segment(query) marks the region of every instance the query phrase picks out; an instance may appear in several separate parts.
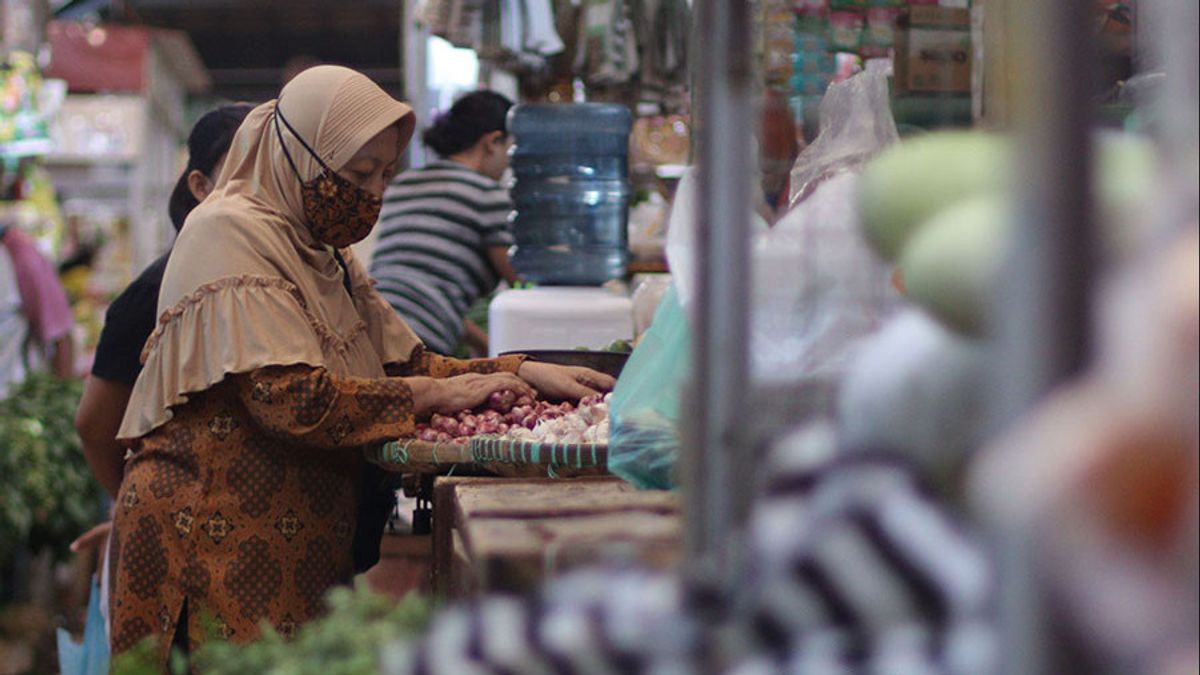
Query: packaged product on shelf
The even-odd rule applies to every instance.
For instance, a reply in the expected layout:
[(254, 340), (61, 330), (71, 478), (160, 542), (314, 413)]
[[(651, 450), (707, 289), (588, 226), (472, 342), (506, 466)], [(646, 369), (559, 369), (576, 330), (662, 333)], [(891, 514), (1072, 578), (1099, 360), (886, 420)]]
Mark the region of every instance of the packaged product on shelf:
[(797, 21), (797, 28), (793, 39), (797, 56), (812, 56), (827, 52), (829, 47), (826, 23), (821, 23), (819, 28), (811, 30), (800, 28)]
[(819, 97), (827, 90), (831, 76), (822, 73), (812, 74), (806, 74), (798, 73), (791, 78), (792, 90), (797, 94), (808, 97), (814, 96)]
[(818, 13), (798, 15), (794, 23), (795, 32), (797, 36), (804, 35), (812, 35), (819, 36), (824, 46), (828, 46), (829, 21), (827, 11)]
[(793, 11), (799, 16), (813, 16), (822, 17), (829, 11), (829, 0), (793, 0)]
[(893, 46), (896, 25), (901, 15), (902, 9), (895, 7), (873, 7), (866, 12), (866, 31), (864, 37), (864, 45), (875, 47), (889, 48)]
[(764, 78), (768, 84), (784, 84), (792, 73), (792, 56), (796, 49), (794, 39), (793, 18), (791, 10), (785, 9), (772, 11), (765, 14), (762, 35), (762, 58)]
[(862, 41), (862, 36), (865, 23), (865, 16), (862, 12), (854, 11), (834, 11), (829, 14), (829, 41), (831, 49), (845, 51), (856, 51), (860, 48)]
[(896, 53), (893, 85), (896, 94), (915, 93), (956, 93), (969, 94), (971, 85), (972, 54), (969, 10), (934, 7), (910, 7), (906, 25), (896, 32)]
[(810, 52), (798, 52), (792, 56), (792, 65), (793, 75), (830, 75), (835, 72), (836, 67), (833, 55), (826, 51), (814, 51)]

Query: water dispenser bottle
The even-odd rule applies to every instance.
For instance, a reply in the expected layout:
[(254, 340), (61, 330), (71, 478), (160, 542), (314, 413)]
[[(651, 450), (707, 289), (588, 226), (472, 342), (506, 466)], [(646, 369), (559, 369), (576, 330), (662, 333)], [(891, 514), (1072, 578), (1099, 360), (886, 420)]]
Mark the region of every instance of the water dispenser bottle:
[(514, 139), (510, 162), (515, 181), (511, 193), (514, 209), (510, 217), (515, 244), (511, 254), (512, 266), (522, 278), (544, 285), (594, 286), (624, 275), (629, 257), (627, 245), (627, 219), (631, 190), (628, 179), (628, 140), (632, 122), (630, 110), (623, 105), (586, 103), (582, 104), (529, 104), (515, 106), (509, 113), (508, 128)]

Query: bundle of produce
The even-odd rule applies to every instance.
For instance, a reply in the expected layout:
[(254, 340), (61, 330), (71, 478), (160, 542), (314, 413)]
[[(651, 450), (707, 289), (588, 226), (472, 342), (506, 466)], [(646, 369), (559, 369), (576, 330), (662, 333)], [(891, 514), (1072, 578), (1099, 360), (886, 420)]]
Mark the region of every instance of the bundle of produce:
[[(899, 144), (871, 163), (859, 184), (859, 211), (865, 237), (882, 257), (896, 264), (907, 296), (950, 327), (969, 336), (986, 333), (985, 312), (991, 290), (997, 282), (1015, 219), (1012, 179), (1018, 150), (1012, 138), (994, 133), (957, 131), (931, 134)], [(1145, 233), (1147, 207), (1154, 194), (1157, 156), (1148, 138), (1132, 134), (1102, 133), (1094, 137), (1095, 170), (1093, 182), (1100, 248), (1105, 260), (1118, 259), (1136, 247)]]
[(606, 443), (608, 438), (608, 403), (612, 394), (588, 396), (575, 405), (569, 402), (553, 403), (546, 401), (537, 401), (510, 391), (492, 393), (487, 404), (481, 407), (448, 415), (435, 413), (428, 422), (417, 424), (416, 438), (421, 441), (447, 443), (469, 443), (472, 438), (484, 436), (488, 437), (551, 444)]

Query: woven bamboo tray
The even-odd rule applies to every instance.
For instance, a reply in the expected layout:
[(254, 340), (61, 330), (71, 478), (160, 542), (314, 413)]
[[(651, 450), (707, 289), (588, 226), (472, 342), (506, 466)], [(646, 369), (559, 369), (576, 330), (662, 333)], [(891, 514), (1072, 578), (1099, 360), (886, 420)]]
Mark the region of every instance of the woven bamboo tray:
[(607, 444), (544, 444), (491, 437), (476, 437), (465, 443), (431, 442), (416, 440), (396, 440), (368, 452), (367, 459), (387, 470), (395, 472), (446, 475), (458, 472), (476, 475), (481, 473), (507, 477), (569, 477), (589, 475), (607, 475)]

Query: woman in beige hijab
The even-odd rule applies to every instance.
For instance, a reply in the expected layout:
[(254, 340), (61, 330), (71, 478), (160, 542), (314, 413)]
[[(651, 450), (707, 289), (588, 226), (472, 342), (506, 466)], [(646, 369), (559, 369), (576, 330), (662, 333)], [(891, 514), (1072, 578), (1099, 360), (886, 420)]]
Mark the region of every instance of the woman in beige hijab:
[(115, 655), (154, 635), (163, 660), (172, 641), (188, 651), (202, 639), (201, 618), (208, 617), (224, 639), (252, 640), (265, 620), (286, 636), (320, 612), (324, 592), (352, 576), (351, 550), (363, 447), (412, 434), (416, 420), (432, 413), (475, 407), (495, 391), (510, 390), (573, 399), (612, 386), (612, 379), (589, 370), (557, 367), (516, 358), (458, 362), (429, 354), (378, 293), (347, 247), (368, 234), (379, 213), (381, 196), (414, 129), (413, 113), (359, 73), (332, 65), (305, 70), (283, 88), (279, 98), (253, 110), (238, 132), (213, 194), (189, 216), (166, 270), (159, 298), (160, 322), (143, 351), (144, 364), (119, 434), (132, 450), (116, 505), (113, 547), (112, 649)]

